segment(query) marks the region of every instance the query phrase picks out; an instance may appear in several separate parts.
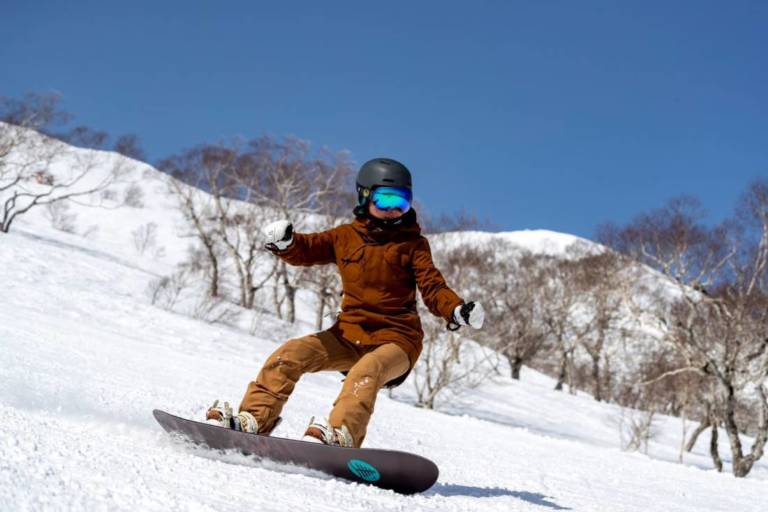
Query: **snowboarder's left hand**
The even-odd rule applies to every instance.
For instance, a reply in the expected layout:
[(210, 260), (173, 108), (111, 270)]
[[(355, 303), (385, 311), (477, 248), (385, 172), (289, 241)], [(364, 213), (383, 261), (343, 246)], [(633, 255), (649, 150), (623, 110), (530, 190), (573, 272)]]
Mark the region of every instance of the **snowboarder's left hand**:
[(481, 304), (471, 301), (456, 307), (454, 311), (454, 317), (457, 324), (462, 325), (468, 325), (474, 328), (479, 329), (483, 326), (485, 315), (484, 309)]

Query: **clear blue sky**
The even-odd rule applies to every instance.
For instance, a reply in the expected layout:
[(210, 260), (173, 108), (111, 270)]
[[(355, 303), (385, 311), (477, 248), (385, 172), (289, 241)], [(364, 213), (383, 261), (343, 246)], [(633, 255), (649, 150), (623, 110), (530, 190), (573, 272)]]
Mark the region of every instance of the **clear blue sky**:
[(591, 237), (599, 222), (622, 222), (683, 192), (699, 196), (715, 220), (728, 214), (750, 179), (768, 175), (768, 1), (509, 1), (309, 2), (83, 1), (71, 2), (3, 0), (0, 12), (0, 95), (19, 96), (28, 91), (59, 91), (77, 122), (115, 134), (137, 133), (152, 161), (198, 143), (246, 136), (292, 134), (335, 150), (349, 149), (357, 163), (378, 155), (401, 159), (414, 171), (416, 195), (433, 213), (465, 208), (505, 229), (545, 228)]

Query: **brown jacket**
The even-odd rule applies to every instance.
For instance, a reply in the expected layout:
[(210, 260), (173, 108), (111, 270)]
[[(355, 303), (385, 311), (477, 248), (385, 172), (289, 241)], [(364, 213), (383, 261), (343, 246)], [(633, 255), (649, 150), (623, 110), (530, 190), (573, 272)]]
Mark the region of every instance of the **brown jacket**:
[[(422, 234), (412, 209), (404, 215), (402, 225), (390, 228), (377, 227), (370, 219), (356, 218), (353, 222), (322, 232), (310, 234), (294, 234), (294, 241), (286, 250), (274, 252), (290, 264), (304, 266), (335, 263), (339, 267), (343, 288), (342, 310), (336, 322), (330, 329), (335, 335), (349, 342), (365, 345), (375, 345), (393, 342), (402, 347), (408, 354), (412, 369), (422, 349), (423, 332), (416, 307), (416, 290), (417, 286), (428, 309), (437, 316), (452, 322), (454, 308), (464, 302), (447, 286), (443, 277), (434, 265), (428, 241)], [(404, 376), (390, 385), (396, 385), (404, 380)]]

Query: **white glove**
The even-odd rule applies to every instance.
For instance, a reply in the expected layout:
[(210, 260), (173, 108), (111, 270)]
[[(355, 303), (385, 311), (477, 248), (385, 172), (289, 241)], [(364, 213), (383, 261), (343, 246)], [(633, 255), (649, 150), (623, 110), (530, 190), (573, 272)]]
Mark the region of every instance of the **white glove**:
[(289, 247), (293, 241), (293, 227), (291, 222), (287, 220), (281, 220), (270, 223), (262, 229), (265, 236), (265, 247), (270, 250), (282, 251)]
[(483, 326), (485, 315), (484, 309), (480, 303), (473, 302), (470, 302), (457, 306), (454, 311), (454, 318), (456, 323), (460, 325), (468, 325), (476, 329), (479, 329)]

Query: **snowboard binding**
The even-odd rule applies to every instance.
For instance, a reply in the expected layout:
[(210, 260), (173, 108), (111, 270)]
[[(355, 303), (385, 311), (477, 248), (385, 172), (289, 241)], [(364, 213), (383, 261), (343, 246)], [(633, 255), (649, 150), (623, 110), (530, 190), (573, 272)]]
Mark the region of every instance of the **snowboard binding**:
[(221, 405), (219, 400), (215, 400), (212, 406), (207, 409), (206, 416), (206, 422), (212, 424), (238, 431), (243, 432), (264, 435), (269, 435), (280, 423), (283, 419), (279, 416), (271, 428), (267, 431), (260, 432), (260, 427), (258, 422), (251, 413), (244, 411), (240, 411), (235, 415), (232, 408), (229, 403), (225, 401)]

